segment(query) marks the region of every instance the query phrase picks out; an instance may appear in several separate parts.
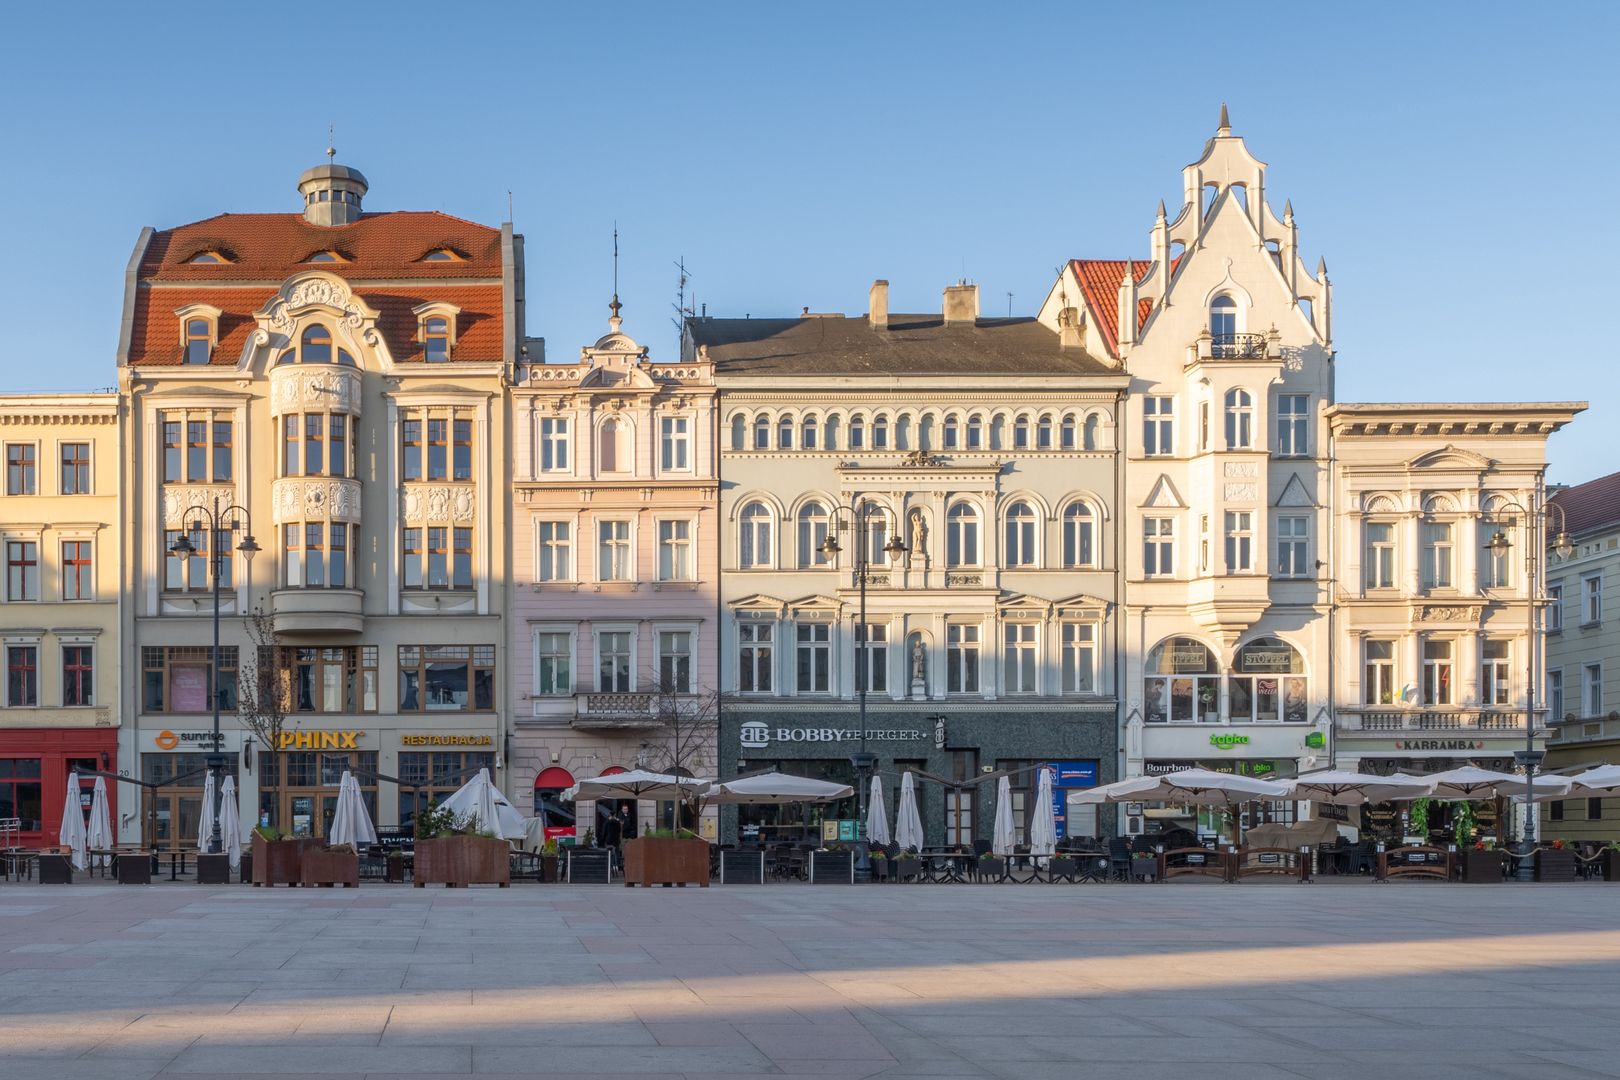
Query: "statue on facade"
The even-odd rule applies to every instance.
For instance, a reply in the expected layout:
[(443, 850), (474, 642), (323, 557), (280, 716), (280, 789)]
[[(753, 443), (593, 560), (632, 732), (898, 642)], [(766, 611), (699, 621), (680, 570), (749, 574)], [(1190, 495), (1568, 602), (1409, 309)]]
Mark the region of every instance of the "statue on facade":
[(919, 635), (914, 637), (911, 653), (911, 675), (909, 691), (913, 698), (926, 698), (926, 650), (922, 639)]
[(924, 517), (920, 510), (913, 510), (910, 516), (910, 540), (905, 559), (909, 568), (915, 559), (919, 565), (927, 566), (927, 538)]

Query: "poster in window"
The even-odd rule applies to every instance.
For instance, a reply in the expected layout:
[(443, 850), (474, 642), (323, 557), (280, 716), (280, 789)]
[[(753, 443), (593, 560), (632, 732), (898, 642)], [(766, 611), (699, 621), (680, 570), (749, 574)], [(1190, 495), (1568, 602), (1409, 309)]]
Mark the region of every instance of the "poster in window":
[(170, 712), (205, 712), (209, 710), (208, 695), (208, 668), (200, 665), (175, 665), (170, 670)]
[(1307, 722), (1306, 679), (1302, 677), (1293, 677), (1285, 680), (1285, 697), (1284, 716), (1285, 722), (1302, 723)]

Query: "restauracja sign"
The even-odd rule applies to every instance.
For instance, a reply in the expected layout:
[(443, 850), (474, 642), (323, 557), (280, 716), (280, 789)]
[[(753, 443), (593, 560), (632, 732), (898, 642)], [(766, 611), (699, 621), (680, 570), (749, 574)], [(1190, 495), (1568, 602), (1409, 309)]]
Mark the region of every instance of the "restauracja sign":
[[(742, 724), (739, 732), (741, 745), (746, 748), (763, 748), (772, 743), (816, 743), (858, 741), (861, 737), (861, 729), (842, 729), (826, 727), (779, 727), (773, 730), (760, 721)], [(899, 742), (924, 740), (926, 733), (913, 729), (869, 729), (864, 733), (867, 740), (876, 742), (895, 741)]]

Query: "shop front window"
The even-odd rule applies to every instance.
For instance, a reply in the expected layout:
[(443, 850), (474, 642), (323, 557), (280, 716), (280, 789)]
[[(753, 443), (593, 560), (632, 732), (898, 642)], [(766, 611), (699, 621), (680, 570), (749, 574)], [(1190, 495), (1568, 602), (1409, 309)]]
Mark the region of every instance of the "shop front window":
[(373, 822), (377, 820), (377, 781), (378, 753), (374, 751), (318, 752), (295, 751), (277, 753), (263, 752), (259, 753), (260, 820), (298, 836), (323, 837), (327, 835), (336, 809), (339, 782), (344, 771), (350, 771), (359, 784), (364, 805)]
[[(147, 784), (164, 786), (143, 788), (142, 811), (143, 827), (153, 846), (163, 851), (196, 847), (200, 828), (203, 796), (210, 753), (142, 753), (141, 758), (141, 777)], [(225, 754), (224, 776), (238, 777), (238, 754)]]
[(1303, 660), (1298, 651), (1278, 638), (1256, 639), (1239, 649), (1229, 681), (1229, 718), (1232, 723), (1258, 722), (1266, 723), (1283, 721), (1297, 723), (1307, 722), (1306, 683)]
[(399, 776), (398, 800), (399, 822), (403, 827), (413, 825), (416, 814), (434, 802), (440, 802), (460, 788), (482, 768), (494, 770), (494, 754), (490, 752), (400, 752), (398, 762)]
[(0, 817), (18, 819), (21, 832), (39, 832), (42, 828), (42, 807), (41, 758), (8, 758), (0, 760)]
[(1220, 718), (1220, 672), (1215, 655), (1208, 647), (1195, 639), (1180, 637), (1163, 642), (1151, 652), (1145, 669), (1144, 686), (1144, 716), (1147, 723), (1217, 723)]

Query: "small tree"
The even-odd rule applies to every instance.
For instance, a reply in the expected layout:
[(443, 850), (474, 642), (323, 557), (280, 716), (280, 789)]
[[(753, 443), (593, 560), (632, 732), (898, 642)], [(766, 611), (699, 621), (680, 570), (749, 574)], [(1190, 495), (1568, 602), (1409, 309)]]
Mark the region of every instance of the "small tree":
[[(663, 773), (693, 776), (705, 774), (716, 775), (718, 762), (718, 736), (721, 702), (720, 693), (703, 687), (696, 687), (690, 692), (680, 692), (672, 681), (655, 672), (646, 681), (654, 688), (652, 708), (662, 725), (660, 739), (646, 744), (647, 767)], [(679, 819), (696, 822), (701, 811), (701, 796), (690, 794), (679, 800)]]
[(270, 616), (257, 606), (244, 620), (251, 646), (240, 664), (238, 692), (238, 719), (250, 735), (270, 753), (274, 768), (269, 785), (270, 825), (275, 826), (279, 813), (279, 794), (281, 783), (280, 751), (288, 714), (291, 710), (291, 680), (284, 661), (283, 649)]

